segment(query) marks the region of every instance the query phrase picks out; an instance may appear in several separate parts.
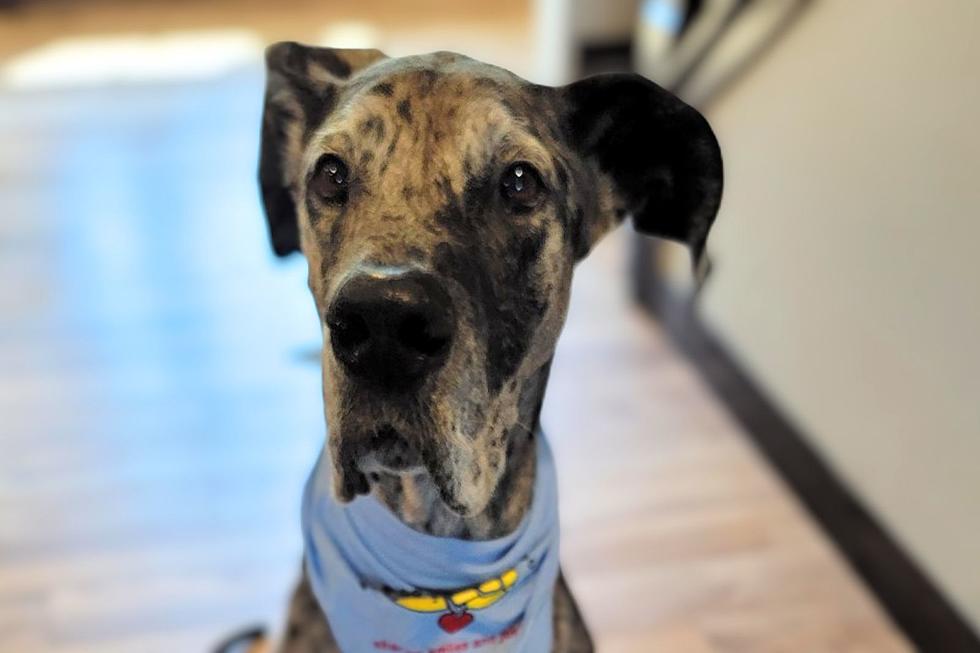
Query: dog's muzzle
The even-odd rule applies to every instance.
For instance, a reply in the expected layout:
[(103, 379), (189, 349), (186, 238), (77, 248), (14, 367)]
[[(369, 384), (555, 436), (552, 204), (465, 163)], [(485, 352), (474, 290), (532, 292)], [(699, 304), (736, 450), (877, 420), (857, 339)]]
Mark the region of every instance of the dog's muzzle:
[(411, 389), (442, 367), (450, 350), (455, 330), (455, 317), (451, 298), (437, 278), (420, 270), (399, 274), (363, 273), (348, 279), (338, 291), (328, 310), (326, 319), (330, 332), (331, 347), (336, 358), (353, 378), (392, 390)]

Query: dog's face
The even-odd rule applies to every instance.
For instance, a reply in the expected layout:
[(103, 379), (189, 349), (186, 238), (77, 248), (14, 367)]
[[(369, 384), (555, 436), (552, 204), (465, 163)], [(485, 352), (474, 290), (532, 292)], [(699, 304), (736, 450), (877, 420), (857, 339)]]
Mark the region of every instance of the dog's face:
[(488, 504), (505, 466), (509, 433), (527, 427), (527, 395), (546, 372), (566, 313), (573, 266), (604, 233), (629, 214), (644, 232), (686, 241), (698, 262), (721, 195), (721, 164), (716, 141), (701, 115), (655, 85), (636, 76), (598, 76), (560, 89), (533, 85), (501, 69), (446, 52), (391, 60), (374, 50), (332, 50), (287, 43), (271, 46), (259, 178), (275, 251), (282, 256), (300, 249), (309, 262), (309, 284), (324, 328), (324, 394), (336, 493), (342, 501), (368, 490), (371, 473), (429, 473), (446, 505), (461, 515), (476, 515)]

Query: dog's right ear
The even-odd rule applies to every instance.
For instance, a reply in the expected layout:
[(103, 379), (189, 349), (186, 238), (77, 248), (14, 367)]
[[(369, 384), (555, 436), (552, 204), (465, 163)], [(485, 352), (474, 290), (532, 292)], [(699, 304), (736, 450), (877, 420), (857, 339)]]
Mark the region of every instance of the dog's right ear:
[(259, 182), (273, 248), (277, 255), (284, 256), (300, 249), (295, 193), (299, 186), (302, 153), (312, 132), (321, 125), (334, 106), (339, 89), (349, 78), (368, 66), (386, 57), (381, 51), (370, 49), (340, 49), (311, 47), (292, 42), (281, 42), (268, 47), (265, 54), (267, 77), (259, 159)]

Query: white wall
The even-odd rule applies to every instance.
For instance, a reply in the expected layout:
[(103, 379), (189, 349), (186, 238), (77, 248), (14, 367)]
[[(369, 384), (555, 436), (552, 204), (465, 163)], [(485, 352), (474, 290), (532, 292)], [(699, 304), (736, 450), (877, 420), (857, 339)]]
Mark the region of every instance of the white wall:
[(980, 628), (980, 335), (980, 4), (975, 0), (816, 0), (795, 26), (751, 72), (711, 106), (708, 115), (719, 134), (726, 160), (727, 186), (721, 216), (709, 245), (718, 266), (703, 296), (705, 318), (777, 400), (812, 436), (813, 442), (941, 584), (973, 623)]

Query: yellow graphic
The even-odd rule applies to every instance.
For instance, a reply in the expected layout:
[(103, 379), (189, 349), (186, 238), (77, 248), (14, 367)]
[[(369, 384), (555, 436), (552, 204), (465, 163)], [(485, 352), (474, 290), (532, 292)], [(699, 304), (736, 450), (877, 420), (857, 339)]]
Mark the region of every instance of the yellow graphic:
[(447, 595), (416, 595), (406, 596), (395, 599), (396, 604), (411, 611), (427, 613), (434, 612), (444, 612), (448, 610), (463, 608), (474, 610), (482, 609), (491, 605), (501, 598), (516, 582), (518, 578), (518, 573), (516, 569), (510, 569), (497, 578), (490, 579), (475, 587), (463, 589)]

